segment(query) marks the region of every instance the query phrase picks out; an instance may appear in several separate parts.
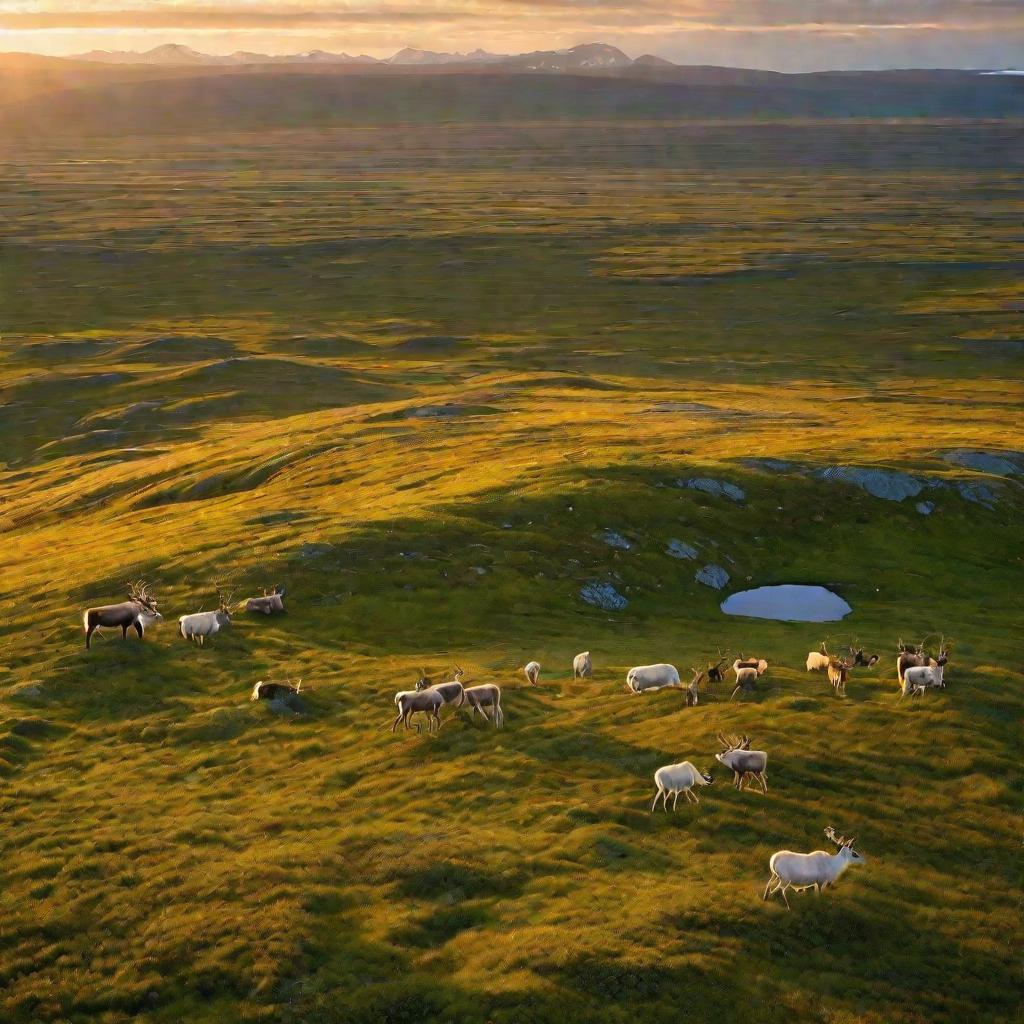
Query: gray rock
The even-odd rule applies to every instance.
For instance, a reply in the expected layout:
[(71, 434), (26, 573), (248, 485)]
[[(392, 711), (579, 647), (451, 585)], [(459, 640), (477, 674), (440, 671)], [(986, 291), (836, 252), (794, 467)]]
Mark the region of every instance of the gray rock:
[(700, 583), (715, 589), (722, 589), (728, 584), (730, 577), (727, 571), (721, 566), (714, 564), (709, 564), (700, 569), (695, 575), (695, 580)]
[(601, 539), (609, 546), (618, 549), (627, 551), (632, 549), (632, 543), (616, 531), (610, 530), (605, 530), (601, 535)]
[(8, 700), (31, 705), (46, 704), (50, 699), (42, 684), (37, 682), (25, 682), (12, 687), (6, 696)]
[(684, 542), (677, 539), (671, 539), (668, 544), (666, 549), (666, 553), (675, 558), (692, 560), (698, 558), (698, 552), (696, 548)]
[(759, 471), (782, 474), (802, 472), (803, 468), (800, 464), (787, 460), (767, 457), (763, 458), (747, 458), (738, 460), (744, 467)]
[(628, 601), (610, 584), (592, 581), (580, 588), (579, 595), (584, 602), (607, 611), (620, 611), (627, 607)]
[(988, 484), (963, 481), (958, 481), (956, 485), (957, 490), (964, 499), (970, 502), (982, 505), (988, 508), (993, 508), (998, 500), (998, 495)]
[(716, 497), (726, 497), (735, 502), (745, 501), (746, 495), (744, 490), (733, 484), (715, 479), (698, 477), (677, 481), (678, 486), (702, 492)]
[(855, 486), (878, 498), (893, 501), (901, 501), (908, 497), (916, 497), (925, 486), (923, 481), (899, 471), (843, 466), (830, 466), (815, 472), (813, 476), (822, 480), (845, 483)]
[(917, 512), (926, 516), (931, 514), (934, 510), (935, 506), (933, 502), (929, 501), (922, 501), (917, 503), (915, 507)]
[(1005, 451), (991, 452), (969, 449), (954, 449), (943, 455), (944, 461), (965, 468), (1000, 476), (1012, 476), (1024, 473), (1024, 453)]

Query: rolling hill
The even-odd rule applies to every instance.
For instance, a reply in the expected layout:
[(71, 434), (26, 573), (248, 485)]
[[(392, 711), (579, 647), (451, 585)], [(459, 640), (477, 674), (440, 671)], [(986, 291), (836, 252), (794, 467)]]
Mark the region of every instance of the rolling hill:
[[(23, 100), (0, 107), (0, 125), (9, 136), (51, 133), (86, 135), (222, 131), (340, 124), (616, 120), (843, 118), (991, 118), (1024, 116), (1024, 80), (959, 72), (794, 76), (701, 69), (644, 68), (638, 73), (552, 75), (479, 70), (348, 69), (338, 74), (327, 64), (312, 72), (257, 66), (226, 69), (149, 69), (115, 66), (113, 79), (77, 64), (66, 82), (48, 66)], [(676, 80), (687, 72), (691, 81)]]

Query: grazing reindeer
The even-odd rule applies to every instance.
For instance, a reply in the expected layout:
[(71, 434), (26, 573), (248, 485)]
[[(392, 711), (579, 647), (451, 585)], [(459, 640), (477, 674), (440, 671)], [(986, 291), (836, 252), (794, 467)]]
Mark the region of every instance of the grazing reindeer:
[(526, 664), (523, 670), (526, 677), (531, 685), (537, 686), (541, 669), (541, 665), (536, 661), (531, 661)]
[(573, 678), (590, 678), (592, 675), (592, 664), (590, 655), (590, 651), (577, 654), (573, 660)]
[(249, 612), (260, 613), (267, 615), (285, 612), (283, 598), (285, 594), (285, 585), (277, 585), (272, 592), (268, 592), (264, 587), (263, 596), (247, 598), (244, 604), (244, 609)]
[(487, 708), (491, 709), (496, 729), (504, 726), (504, 716), (500, 705), (501, 695), (500, 688), (494, 684), (484, 684), (464, 689), (465, 701), (470, 707), (470, 720), (478, 712), (487, 722), (493, 719), (487, 714)]
[(834, 658), (830, 658), (829, 663), (827, 668), (829, 681), (833, 686), (836, 696), (845, 696), (846, 683), (848, 679), (850, 667), (851, 667), (847, 661)]
[(819, 895), (821, 890), (834, 882), (851, 864), (864, 863), (866, 859), (860, 854), (853, 850), (854, 838), (837, 837), (832, 827), (827, 827), (824, 834), (840, 849), (834, 855), (821, 850), (806, 854), (784, 850), (776, 852), (770, 859), (771, 876), (764, 892), (763, 898), (780, 891), (787, 908), (790, 906), (785, 891), (791, 887), (797, 892), (813, 887)]
[(730, 696), (731, 701), (740, 690), (752, 692), (756, 689), (756, 679), (767, 671), (768, 663), (764, 659), (756, 660), (745, 660), (742, 656), (733, 663), (732, 667), (736, 677), (737, 683)]
[(230, 603), (230, 595), (226, 594), (218, 588), (218, 594), (219, 606), (215, 611), (201, 612), (184, 615), (179, 618), (179, 627), (181, 636), (188, 641), (198, 640), (200, 645), (204, 645), (205, 639), (214, 635), (224, 628), (231, 624)]
[(666, 662), (643, 666), (638, 666), (630, 669), (626, 677), (626, 687), (630, 692), (637, 694), (669, 687), (678, 687), (680, 683), (680, 677), (677, 669)]
[(297, 684), (258, 681), (254, 686), (250, 697), (250, 701), (267, 700), (272, 701), (297, 696), (301, 693), (302, 680), (300, 679)]
[(748, 775), (760, 782), (763, 793), (767, 793), (766, 771), (768, 754), (763, 751), (750, 751), (750, 738), (745, 735), (740, 739), (735, 737), (727, 738), (719, 732), (718, 737), (724, 748), (722, 752), (715, 755), (717, 761), (734, 771), (734, 786), (741, 792)]
[(949, 645), (943, 640), (940, 647), (939, 656), (936, 660), (930, 657), (928, 665), (909, 666), (904, 669), (900, 699), (909, 694), (913, 697), (920, 697), (928, 687), (945, 688), (944, 669), (948, 662)]
[(654, 776), (657, 790), (651, 810), (653, 814), (659, 798), (662, 798), (663, 808), (667, 813), (667, 795), (673, 795), (673, 811), (675, 811), (679, 793), (684, 792), (688, 801), (699, 804), (699, 799), (691, 789), (696, 785), (704, 786), (713, 784), (711, 775), (700, 772), (691, 762), (685, 761), (680, 763), (662, 767), (657, 770)]
[(129, 584), (128, 601), (117, 604), (88, 608), (83, 614), (83, 625), (85, 632), (87, 649), (91, 648), (91, 636), (98, 629), (104, 627), (122, 627), (122, 638), (126, 639), (128, 627), (134, 627), (139, 638), (143, 638), (146, 627), (162, 620), (163, 616), (157, 610), (157, 602), (149, 592), (145, 581), (133, 584)]

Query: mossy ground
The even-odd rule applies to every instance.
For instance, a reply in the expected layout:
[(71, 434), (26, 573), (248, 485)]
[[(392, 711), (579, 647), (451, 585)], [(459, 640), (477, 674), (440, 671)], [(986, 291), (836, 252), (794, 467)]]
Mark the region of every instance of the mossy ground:
[[(637, 126), (395, 129), (7, 149), (2, 156), (5, 243), (0, 249), (0, 524), (0, 806), (3, 816), (0, 1018), (13, 1021), (660, 1022), (722, 1020), (862, 1022), (1008, 1021), (1019, 1011), (1021, 492), (1008, 482), (994, 510), (936, 490), (931, 517), (844, 486), (744, 468), (744, 457), (892, 467), (935, 477), (970, 476), (940, 459), (949, 447), (1022, 449), (1019, 265), (1019, 178), (994, 164), (977, 126), (865, 126), (875, 156), (868, 167), (850, 127), (814, 126), (815, 162), (778, 152), (766, 133)], [(455, 664), (504, 688), (504, 732), (453, 718), (437, 736), (389, 733), (393, 691)], [(705, 561), (724, 564), (735, 588), (782, 581), (832, 584), (855, 608), (846, 622), (825, 627), (728, 619), (692, 574)], [(710, 769), (718, 731), (745, 731), (770, 752), (770, 795), (736, 794), (722, 770), (697, 807), (651, 816), (654, 769), (684, 757)], [(729, 704), (723, 687), (687, 710), (677, 692), (631, 697), (621, 682), (630, 664), (668, 659), (685, 671), (721, 647), (765, 656), (772, 666), (756, 696)], [(857, 835), (868, 862), (822, 898), (795, 897), (793, 911), (759, 901), (773, 850), (820, 848), (826, 824)], [(287, 582), (289, 614), (270, 620), (245, 618), (201, 650), (175, 638), (175, 616), (212, 603), (214, 581), (230, 577), (241, 592)], [(167, 620), (141, 643), (109, 636), (85, 653), (79, 614), (143, 575), (157, 588)], [(896, 640), (943, 632), (956, 640), (947, 690), (898, 704), (891, 656)], [(801, 665), (825, 634), (884, 654), (877, 671), (856, 673), (843, 700)], [(247, 700), (254, 680), (291, 676), (310, 688), (308, 715), (287, 719)], [(581, 604), (577, 589), (590, 579), (613, 581), (631, 604), (614, 615)], [(691, 474), (725, 477), (748, 491), (742, 506), (673, 485)], [(571, 681), (571, 656), (591, 649), (595, 679)], [(698, 564), (664, 554), (673, 537), (699, 547)], [(526, 688), (519, 667), (534, 657), (545, 667), (539, 689)], [(447, 402), (463, 407), (452, 417), (408, 415)], [(600, 539), (608, 528), (634, 546), (619, 552)]]

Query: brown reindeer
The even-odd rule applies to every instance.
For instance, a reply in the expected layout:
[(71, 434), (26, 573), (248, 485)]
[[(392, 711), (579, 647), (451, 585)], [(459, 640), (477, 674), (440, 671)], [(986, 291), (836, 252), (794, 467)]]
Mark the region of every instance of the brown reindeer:
[(146, 627), (160, 621), (163, 617), (157, 610), (157, 603), (143, 580), (129, 585), (128, 601), (116, 604), (88, 608), (83, 614), (83, 624), (86, 636), (86, 646), (88, 650), (91, 646), (91, 638), (96, 629), (118, 627), (122, 628), (122, 638), (126, 639), (128, 629), (133, 626), (139, 638), (143, 638)]

